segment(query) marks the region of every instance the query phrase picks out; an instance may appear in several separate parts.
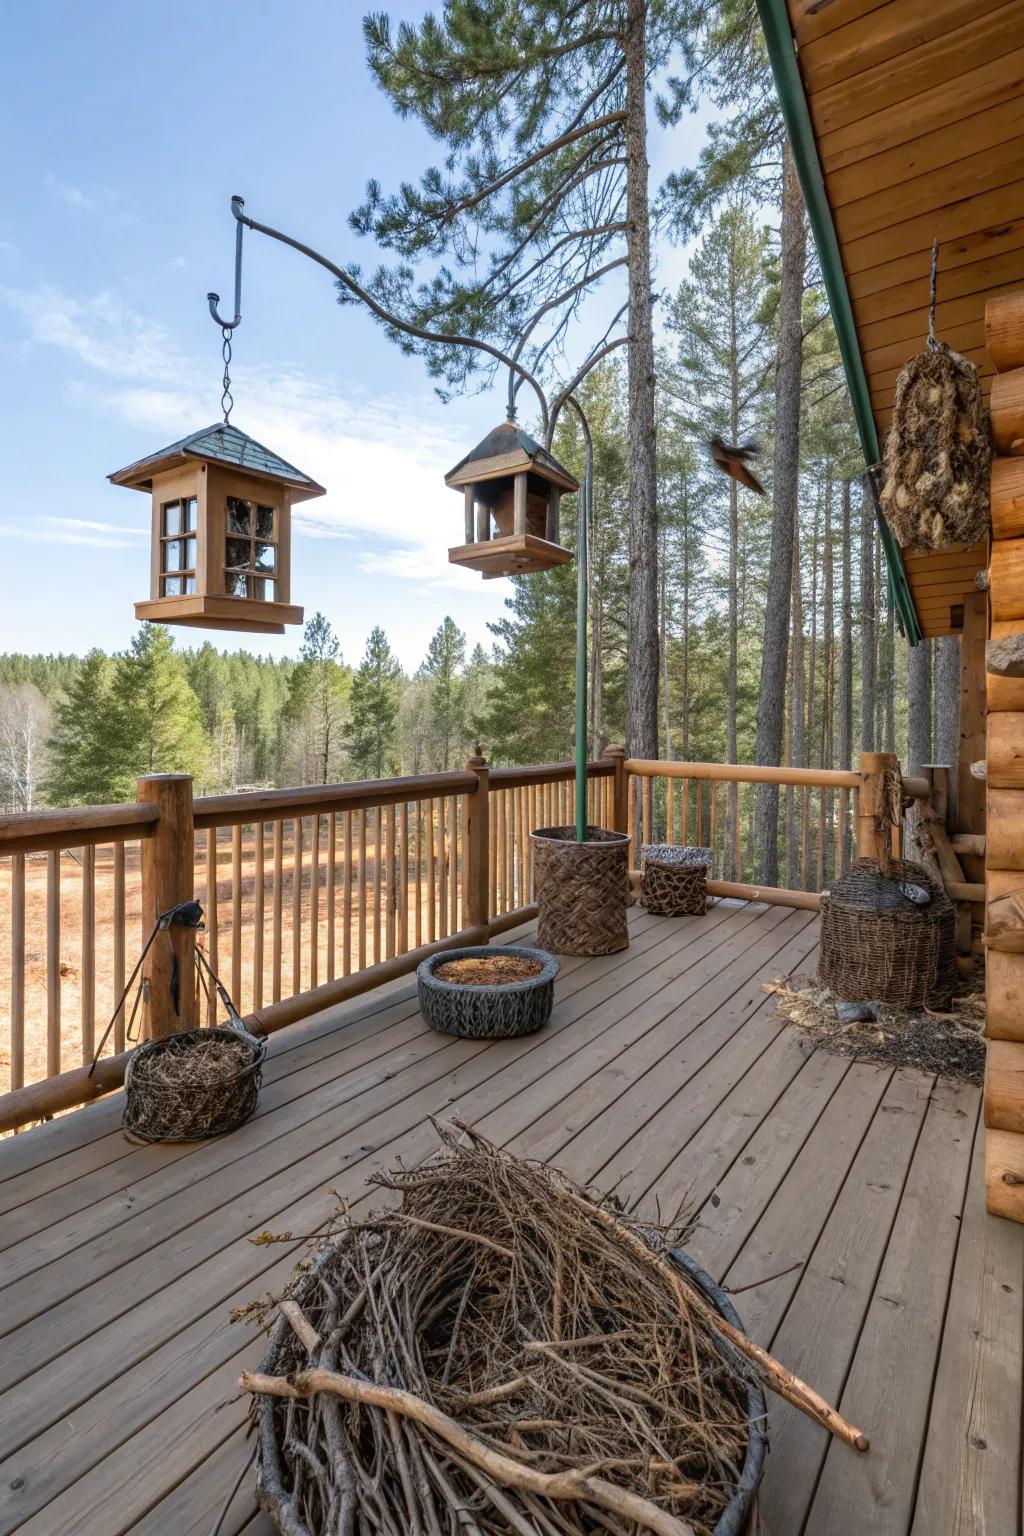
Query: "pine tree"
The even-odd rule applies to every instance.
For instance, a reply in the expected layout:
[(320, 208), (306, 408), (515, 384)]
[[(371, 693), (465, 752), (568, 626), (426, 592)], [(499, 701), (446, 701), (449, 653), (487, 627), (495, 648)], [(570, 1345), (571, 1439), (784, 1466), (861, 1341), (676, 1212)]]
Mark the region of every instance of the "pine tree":
[(305, 625), (299, 660), (291, 675), (285, 717), (288, 730), (285, 745), (285, 772), (290, 776), (298, 775), (301, 782), (326, 784), (341, 776), (352, 674), (344, 665), (339, 641), (326, 617), (319, 610)]
[[(584, 366), (622, 344), (628, 347), (630, 604), (627, 744), (634, 755), (657, 756), (658, 657), (655, 369), (652, 320), (647, 120), (648, 82), (684, 54), (688, 5), (675, 0), (445, 0), (440, 18), (428, 15), (419, 27), (403, 23), (394, 37), (387, 16), (373, 15), (365, 22), (370, 66), (401, 114), (414, 114), (447, 149), (446, 163), (388, 197), (372, 182), (365, 205), (352, 217), (355, 228), (398, 252), (406, 264), (374, 275), (369, 290), (389, 311), (436, 338), (402, 343), (427, 355), (430, 368), (450, 386), (464, 387), (487, 353), (446, 348), (435, 339), (455, 332), (509, 348), (524, 337), (521, 363), (545, 374), (593, 286), (618, 268), (627, 274), (626, 299)], [(626, 334), (613, 334), (625, 313)]]
[(116, 658), (109, 708), (109, 751), (116, 799), (129, 799), (134, 793), (136, 777), (148, 774), (169, 772), (186, 773), (202, 778), (209, 757), (209, 741), (204, 729), (199, 702), (188, 681), (181, 658), (174, 653), (172, 636), (163, 625), (143, 624), (126, 651)]
[(440, 771), (448, 772), (454, 764), (458, 748), (463, 745), (465, 732), (462, 710), (462, 670), (465, 659), (465, 635), (447, 614), (430, 642), (422, 671), (431, 684), (429, 709), (435, 749), (435, 760)]
[(351, 760), (356, 777), (379, 778), (395, 772), (397, 764), (397, 733), (402, 677), (400, 664), (391, 651), (385, 632), (380, 626), (375, 626), (368, 638), (363, 660), (353, 676), (351, 695)]
[(54, 806), (107, 803), (119, 797), (109, 734), (114, 662), (99, 649), (88, 652), (65, 696), (56, 704), (53, 728), (49, 741), (49, 773), (45, 787), (47, 799)]
[[(717, 434), (732, 444), (749, 440), (764, 427), (764, 382), (769, 366), (770, 314), (766, 280), (768, 234), (738, 197), (732, 197), (691, 258), (689, 276), (680, 287), (668, 318), (669, 332), (678, 337), (677, 350), (664, 387), (674, 395), (686, 426), (699, 442)], [(726, 506), (728, 560), (725, 583), (727, 610), (728, 646), (725, 672), (726, 762), (738, 761), (739, 635), (739, 553), (742, 504), (750, 500), (734, 480), (711, 468), (708, 479), (714, 503)], [(737, 786), (728, 786), (725, 842), (727, 878), (736, 878), (734, 857), (738, 812)]]

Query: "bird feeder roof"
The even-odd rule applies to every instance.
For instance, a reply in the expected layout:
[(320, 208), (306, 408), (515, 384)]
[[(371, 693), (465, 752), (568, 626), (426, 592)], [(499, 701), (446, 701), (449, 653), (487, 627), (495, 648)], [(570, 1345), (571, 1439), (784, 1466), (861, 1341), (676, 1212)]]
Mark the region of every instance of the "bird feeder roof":
[(493, 430), (445, 476), (445, 484), (456, 487), (501, 475), (513, 474), (525, 470), (536, 474), (566, 491), (577, 491), (580, 483), (551, 453), (514, 422), (506, 421)]
[(150, 492), (154, 476), (171, 469), (180, 468), (183, 460), (196, 459), (232, 467), (251, 475), (291, 486), (293, 502), (326, 494), (324, 487), (233, 425), (216, 422), (108, 476), (112, 483)]

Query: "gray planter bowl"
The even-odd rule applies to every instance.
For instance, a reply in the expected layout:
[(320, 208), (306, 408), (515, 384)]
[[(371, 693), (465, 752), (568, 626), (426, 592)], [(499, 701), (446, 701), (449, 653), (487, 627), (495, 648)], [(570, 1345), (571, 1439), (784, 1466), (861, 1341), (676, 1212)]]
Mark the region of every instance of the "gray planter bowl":
[[(476, 946), (438, 952), (421, 962), (416, 971), (420, 1009), (431, 1028), (461, 1037), (479, 1039), (510, 1038), (535, 1032), (548, 1022), (553, 1006), (553, 983), (560, 969), (559, 961), (543, 950), (516, 946)], [(488, 957), (497, 953), (537, 961), (544, 967), (534, 978), (498, 986), (470, 986), (444, 981), (433, 973), (443, 965), (458, 959)]]

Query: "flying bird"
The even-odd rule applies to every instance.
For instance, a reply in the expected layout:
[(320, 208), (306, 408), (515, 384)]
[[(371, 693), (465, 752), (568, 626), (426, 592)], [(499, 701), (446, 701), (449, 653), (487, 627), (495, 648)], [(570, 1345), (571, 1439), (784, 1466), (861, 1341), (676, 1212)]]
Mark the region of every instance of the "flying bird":
[(708, 446), (713, 462), (719, 469), (742, 485), (759, 495), (765, 495), (764, 487), (748, 466), (748, 462), (757, 458), (761, 452), (759, 444), (754, 442), (733, 446), (726, 445), (719, 436), (713, 436), (708, 439)]

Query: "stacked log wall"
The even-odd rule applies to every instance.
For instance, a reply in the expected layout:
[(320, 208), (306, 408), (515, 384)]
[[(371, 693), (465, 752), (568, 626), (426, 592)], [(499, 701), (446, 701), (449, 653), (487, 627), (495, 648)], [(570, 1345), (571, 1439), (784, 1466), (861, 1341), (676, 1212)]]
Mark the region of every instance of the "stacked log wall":
[(994, 450), (991, 485), (992, 541), (989, 574), (991, 630), (986, 656), (987, 747), (986, 752), (986, 1031), (989, 1038), (985, 1080), (986, 1178), (987, 1207), (991, 1213), (1024, 1223), (1024, 291), (991, 298), (986, 308), (986, 342), (996, 374), (990, 404)]

